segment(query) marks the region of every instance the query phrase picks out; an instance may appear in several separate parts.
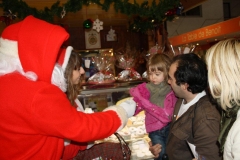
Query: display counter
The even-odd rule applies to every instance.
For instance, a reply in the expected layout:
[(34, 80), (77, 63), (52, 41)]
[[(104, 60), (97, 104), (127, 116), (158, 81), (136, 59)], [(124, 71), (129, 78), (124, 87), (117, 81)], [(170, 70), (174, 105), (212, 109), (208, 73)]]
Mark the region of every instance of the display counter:
[(89, 107), (93, 109), (95, 111), (101, 111), (105, 108), (112, 105), (116, 104), (116, 102), (122, 99), (130, 96), (129, 93), (130, 88), (131, 88), (141, 83), (145, 82), (147, 81), (130, 81), (128, 82), (118, 82), (109, 84), (99, 85), (83, 85), (80, 93), (78, 96), (78, 98), (81, 102), (84, 108), (88, 108)]
[[(130, 81), (128, 82), (118, 82), (109, 84), (101, 85), (83, 85), (81, 93), (78, 96), (78, 98), (81, 102), (85, 108), (92, 108), (93, 111), (97, 112), (102, 110), (107, 107), (115, 104), (122, 99), (130, 96), (129, 92), (130, 88), (147, 81)], [(131, 151), (131, 160), (152, 160), (155, 158), (149, 150), (149, 146), (148, 143), (150, 140), (146, 132), (145, 125), (145, 116), (144, 112), (140, 112), (140, 113), (128, 119), (128, 123), (122, 130), (118, 132), (125, 140), (128, 144)], [(119, 143), (117, 139), (113, 134), (107, 138), (95, 141), (96, 144), (101, 143), (110, 142)]]

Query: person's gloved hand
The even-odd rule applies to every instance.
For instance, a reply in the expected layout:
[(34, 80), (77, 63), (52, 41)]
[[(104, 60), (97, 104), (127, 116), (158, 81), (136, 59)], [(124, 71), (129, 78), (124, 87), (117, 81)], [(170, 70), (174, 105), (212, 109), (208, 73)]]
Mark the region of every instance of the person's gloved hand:
[(134, 115), (136, 108), (136, 103), (133, 99), (133, 97), (130, 97), (123, 99), (119, 101), (118, 101), (116, 105), (119, 106), (121, 106), (126, 112), (128, 116), (128, 118), (132, 117)]

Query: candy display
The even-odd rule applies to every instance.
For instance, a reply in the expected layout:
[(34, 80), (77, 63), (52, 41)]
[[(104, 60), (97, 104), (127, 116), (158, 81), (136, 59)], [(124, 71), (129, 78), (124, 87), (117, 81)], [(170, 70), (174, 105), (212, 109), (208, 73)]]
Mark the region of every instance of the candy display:
[(98, 70), (98, 72), (91, 76), (88, 80), (88, 84), (107, 84), (115, 82), (115, 76), (114, 64), (115, 60), (114, 57), (110, 56), (93, 56), (95, 57), (91, 57), (92, 62), (97, 70)]
[[(150, 151), (149, 150), (148, 140), (149, 142), (150, 140), (147, 133), (146, 134), (145, 123), (145, 115), (143, 110), (142, 112), (141, 112), (135, 116), (129, 118), (127, 125), (120, 131), (118, 133), (123, 137), (125, 141), (129, 143), (129, 147), (130, 147), (132, 153), (131, 156), (131, 160), (137, 160), (150, 159), (154, 157)], [(96, 141), (96, 143), (107, 142), (113, 142), (118, 143), (118, 139), (113, 135), (109, 136), (109, 137), (102, 140)]]
[[(137, 115), (130, 118), (129, 119), (127, 124), (122, 130), (118, 132), (125, 140), (126, 141), (133, 141), (137, 140), (142, 139), (146, 136), (147, 136), (147, 134), (145, 126), (145, 115), (143, 111), (138, 114)], [(116, 142), (118, 141), (116, 137), (117, 136), (112, 135), (108, 137), (103, 140), (106, 141)]]
[(123, 69), (123, 71), (122, 71), (118, 74), (117, 79), (119, 81), (127, 81), (140, 80), (142, 79), (141, 76), (134, 68), (136, 61), (137, 51), (133, 49), (132, 50), (128, 48), (126, 49), (119, 49), (119, 50), (115, 52), (116, 63), (115, 63), (118, 68)]
[(149, 151), (149, 147), (148, 142), (144, 139), (143, 139), (136, 141), (132, 142), (129, 146), (132, 152), (131, 156), (131, 160), (141, 160), (146, 159), (153, 158), (153, 156), (151, 152)]

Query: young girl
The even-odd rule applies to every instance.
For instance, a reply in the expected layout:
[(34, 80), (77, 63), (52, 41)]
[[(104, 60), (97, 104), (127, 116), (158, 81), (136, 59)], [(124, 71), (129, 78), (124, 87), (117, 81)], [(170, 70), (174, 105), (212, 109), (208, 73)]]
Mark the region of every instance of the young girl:
[(171, 88), (167, 83), (168, 71), (171, 61), (167, 55), (163, 54), (156, 54), (151, 56), (147, 64), (147, 68), (148, 76), (150, 83), (143, 83), (135, 87), (130, 89), (130, 93), (134, 100), (137, 104), (137, 108), (135, 114), (138, 114), (139, 112), (144, 110), (146, 116), (145, 120), (146, 130), (149, 134), (149, 136), (152, 142), (152, 145), (159, 144), (162, 146), (162, 150), (157, 160), (162, 160), (162, 156), (165, 152), (166, 142), (169, 130), (169, 123), (171, 119), (174, 107), (177, 99), (174, 94)]

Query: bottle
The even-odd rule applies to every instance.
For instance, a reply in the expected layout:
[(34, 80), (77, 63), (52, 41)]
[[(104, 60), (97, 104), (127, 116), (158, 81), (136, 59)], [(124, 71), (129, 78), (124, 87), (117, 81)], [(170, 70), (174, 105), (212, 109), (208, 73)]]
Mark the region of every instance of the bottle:
[(169, 160), (168, 156), (166, 153), (164, 155), (163, 153), (162, 160)]

